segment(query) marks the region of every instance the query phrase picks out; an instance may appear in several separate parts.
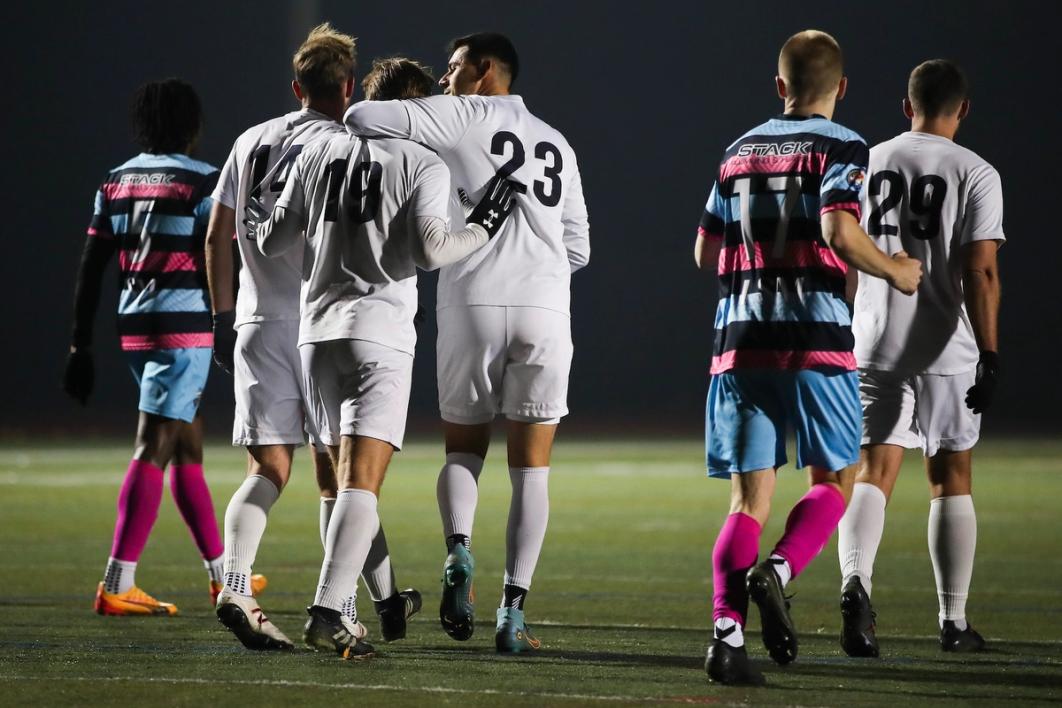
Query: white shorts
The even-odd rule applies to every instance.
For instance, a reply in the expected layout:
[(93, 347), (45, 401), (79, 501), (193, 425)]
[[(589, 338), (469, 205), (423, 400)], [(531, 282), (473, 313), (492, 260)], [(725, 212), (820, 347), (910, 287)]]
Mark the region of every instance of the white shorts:
[(567, 413), (567, 389), (573, 350), (570, 318), (567, 314), (539, 307), (474, 306), (455, 307), (438, 309), (437, 373), (441, 417), (447, 422), (470, 425), (487, 423), (499, 412), (512, 420), (540, 423), (555, 423)]
[(233, 429), (233, 445), (252, 446), (283, 444), (301, 445), (305, 442), (307, 431), (316, 443), (315, 431), (308, 423), (306, 414), (305, 383), (297, 345), (299, 325), (298, 320), (245, 323), (238, 327), (234, 356), (235, 419)]
[(300, 350), (308, 381), (308, 397), (311, 414), (322, 441), (331, 446), (339, 445), (341, 435), (370, 437), (388, 442), (398, 450), (402, 447), (407, 416), (412, 374), (413, 355), (365, 340), (340, 339), (303, 345)]
[(953, 375), (939, 375), (927, 374), (909, 376), (881, 370), (859, 369), (859, 389), (864, 418), (862, 444), (891, 444), (909, 448), (921, 447), (928, 458), (940, 451), (963, 451), (971, 448), (978, 442), (981, 416), (972, 412), (965, 404), (966, 393), (975, 381), (975, 370)]

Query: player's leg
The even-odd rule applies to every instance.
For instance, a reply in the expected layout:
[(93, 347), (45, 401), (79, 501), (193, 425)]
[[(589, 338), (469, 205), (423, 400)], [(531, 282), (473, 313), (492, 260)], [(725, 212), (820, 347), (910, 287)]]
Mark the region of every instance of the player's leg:
[(964, 404), (965, 391), (973, 384), (973, 372), (951, 376), (924, 375), (917, 378), (920, 407), (919, 421), (925, 432), (926, 465), (931, 498), (928, 528), (928, 542), (938, 594), (941, 648), (945, 651), (959, 652), (978, 651), (984, 648), (984, 639), (966, 621), (966, 604), (972, 577), (976, 549), (977, 523), (972, 493), (972, 449), (979, 437), (980, 416), (975, 415)]
[(440, 410), (443, 421), (446, 457), (437, 481), (437, 498), (447, 551), (444, 563), (440, 621), (445, 632), (453, 639), (464, 642), (474, 633), (474, 559), (471, 552), (471, 540), (475, 513), (478, 502), (478, 482), (490, 441), (490, 423), (500, 408), (501, 380), (505, 354), (505, 307), (471, 306), (438, 309), (437, 374)]

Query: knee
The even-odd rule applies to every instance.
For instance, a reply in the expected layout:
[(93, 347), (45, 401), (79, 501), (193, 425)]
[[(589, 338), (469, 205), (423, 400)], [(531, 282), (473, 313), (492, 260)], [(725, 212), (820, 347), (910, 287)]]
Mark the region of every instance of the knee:
[(177, 435), (174, 427), (165, 424), (153, 425), (149, 424), (141, 427), (137, 434), (134, 457), (138, 460), (149, 462), (161, 469), (173, 458), (177, 442)]

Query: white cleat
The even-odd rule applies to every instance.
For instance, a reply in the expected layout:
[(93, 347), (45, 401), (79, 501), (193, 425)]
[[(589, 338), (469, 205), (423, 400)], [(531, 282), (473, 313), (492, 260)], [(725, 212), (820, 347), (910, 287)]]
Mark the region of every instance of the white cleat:
[(256, 599), (234, 593), (227, 586), (220, 594), (217, 601), (216, 611), (219, 621), (233, 633), (246, 648), (254, 650), (292, 650), (294, 646), (293, 642), (271, 622), (261, 609)]

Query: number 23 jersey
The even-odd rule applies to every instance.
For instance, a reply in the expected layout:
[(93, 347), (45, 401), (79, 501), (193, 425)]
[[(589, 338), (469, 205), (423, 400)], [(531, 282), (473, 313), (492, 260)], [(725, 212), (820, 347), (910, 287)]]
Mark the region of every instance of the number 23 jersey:
[(994, 168), (973, 152), (944, 137), (908, 131), (871, 149), (864, 195), (863, 226), (879, 248), (889, 255), (902, 250), (923, 263), (924, 277), (916, 293), (908, 297), (889, 287), (885, 281), (860, 273), (853, 320), (856, 356), (859, 367), (915, 374), (953, 375), (975, 368), (979, 354), (965, 305), (961, 280), (963, 246), (978, 240), (1005, 241), (1002, 224), (1003, 203), (1000, 177)]

